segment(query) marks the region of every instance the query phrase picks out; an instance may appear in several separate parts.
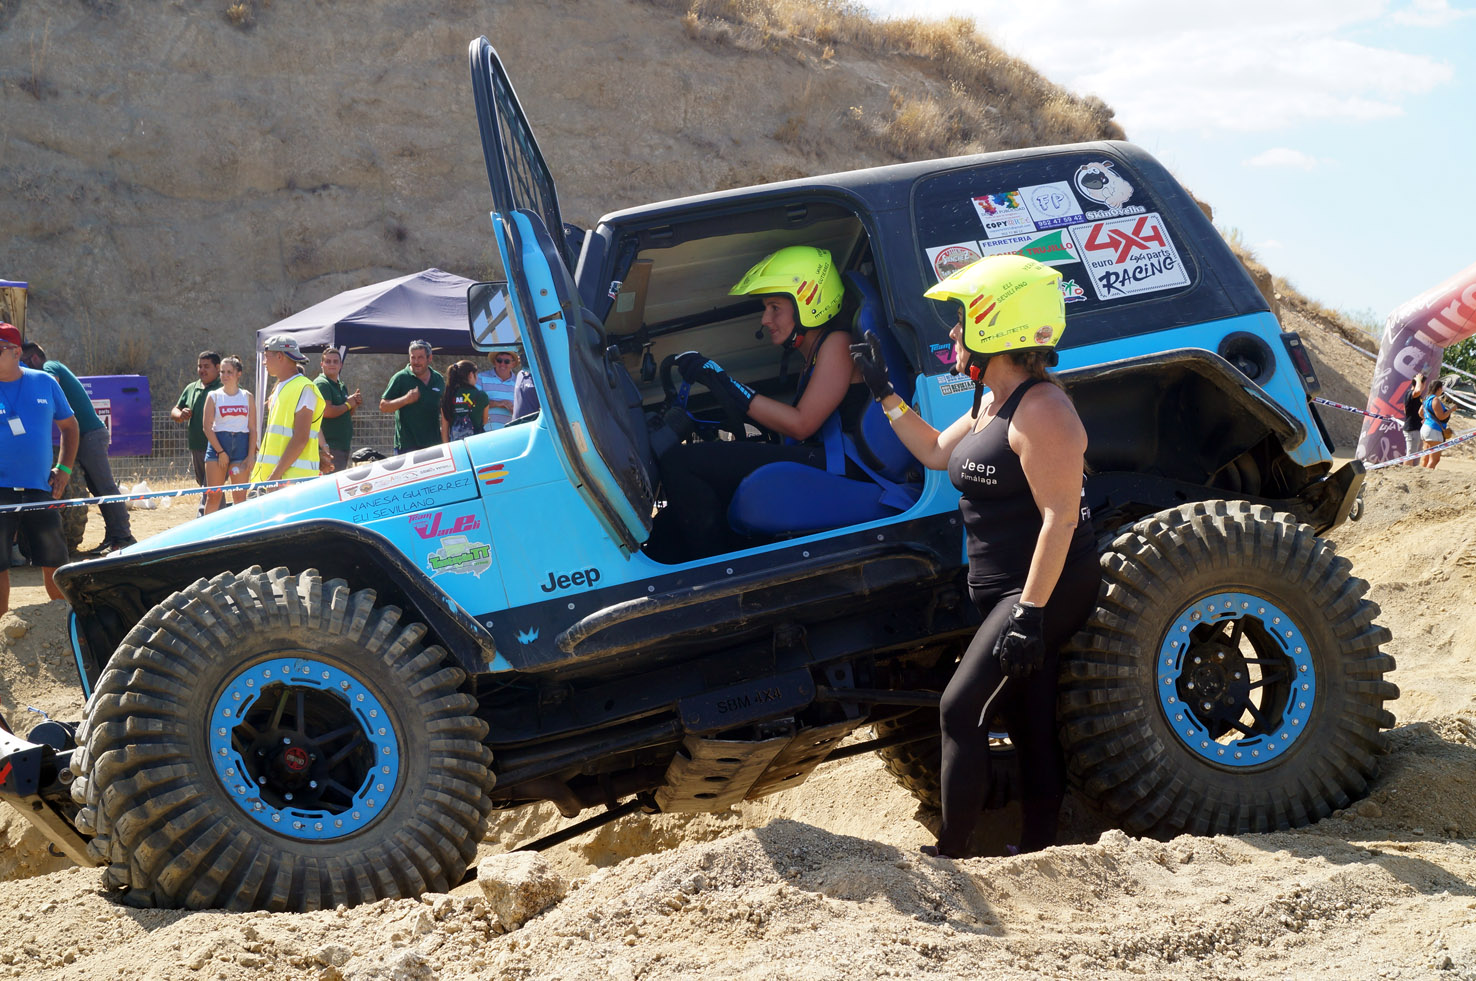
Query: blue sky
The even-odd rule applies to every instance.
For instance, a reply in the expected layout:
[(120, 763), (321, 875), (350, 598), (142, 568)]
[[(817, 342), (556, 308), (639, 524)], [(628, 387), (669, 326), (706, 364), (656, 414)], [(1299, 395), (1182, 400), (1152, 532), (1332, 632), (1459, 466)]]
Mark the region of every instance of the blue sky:
[(1152, 152), (1190, 189), (1213, 206), (1221, 232), (1235, 230), (1265, 264), (1313, 300), (1379, 322), (1399, 303), (1459, 272), (1476, 257), (1476, 0), (1246, 0), (1233, 4), (1201, 4), (1172, 0), (1028, 0), (861, 0), (863, 6), (883, 17), (970, 17), (989, 39), (1071, 91), (1098, 95), (1114, 109), (1129, 138)]

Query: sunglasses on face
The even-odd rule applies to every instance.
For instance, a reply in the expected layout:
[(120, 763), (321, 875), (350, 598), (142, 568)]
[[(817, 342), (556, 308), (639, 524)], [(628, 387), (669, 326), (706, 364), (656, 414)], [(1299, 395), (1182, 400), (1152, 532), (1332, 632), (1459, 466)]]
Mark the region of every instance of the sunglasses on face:
[(509, 358), (499, 358), (494, 360), (496, 364), (513, 364), (512, 360)]

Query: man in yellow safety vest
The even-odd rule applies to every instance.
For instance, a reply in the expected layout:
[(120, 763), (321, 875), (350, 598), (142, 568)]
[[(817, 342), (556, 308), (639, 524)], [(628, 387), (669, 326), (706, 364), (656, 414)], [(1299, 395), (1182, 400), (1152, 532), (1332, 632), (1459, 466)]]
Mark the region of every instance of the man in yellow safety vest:
[(278, 381), (268, 402), (268, 416), (256, 462), (250, 476), (252, 483), (296, 477), (316, 476), (319, 472), (319, 435), (325, 404), (315, 385), (302, 374), (302, 364), (307, 361), (295, 339), (284, 335), (273, 335), (264, 344), (264, 363), (268, 373)]

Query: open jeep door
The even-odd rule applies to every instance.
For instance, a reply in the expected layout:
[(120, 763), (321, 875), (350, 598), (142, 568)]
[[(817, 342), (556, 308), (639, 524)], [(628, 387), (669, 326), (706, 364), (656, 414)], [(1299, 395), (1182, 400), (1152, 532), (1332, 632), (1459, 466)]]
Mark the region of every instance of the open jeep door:
[(649, 533), (654, 496), (654, 477), (648, 469), (645, 430), (637, 394), (617, 356), (608, 350), (601, 323), (582, 306), (572, 275), (554, 183), (504, 69), (486, 37), (472, 41), (469, 54), (480, 136), (495, 206), (491, 216), (507, 282), (507, 301), (533, 367), (534, 384), (565, 470), (614, 539), (633, 552)]

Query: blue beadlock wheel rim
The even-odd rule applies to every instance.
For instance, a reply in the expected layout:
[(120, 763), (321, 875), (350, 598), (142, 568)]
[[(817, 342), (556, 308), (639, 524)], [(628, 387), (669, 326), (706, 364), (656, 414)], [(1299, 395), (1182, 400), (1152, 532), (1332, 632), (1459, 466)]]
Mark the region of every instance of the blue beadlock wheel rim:
[(276, 833), (301, 839), (326, 840), (348, 836), (368, 826), (381, 815), (396, 791), (402, 763), (393, 721), (375, 693), (354, 676), (333, 665), (310, 657), (273, 658), (240, 671), (228, 681), (212, 709), (208, 741), (214, 771), (228, 795), (248, 817)]
[(1227, 767), (1256, 767), (1277, 761), (1304, 734), (1315, 703), (1316, 679), (1308, 641), (1295, 620), (1276, 604), (1247, 592), (1221, 592), (1193, 601), (1172, 620), (1158, 652), (1156, 689), (1164, 715), (1179, 741), (1202, 759)]

